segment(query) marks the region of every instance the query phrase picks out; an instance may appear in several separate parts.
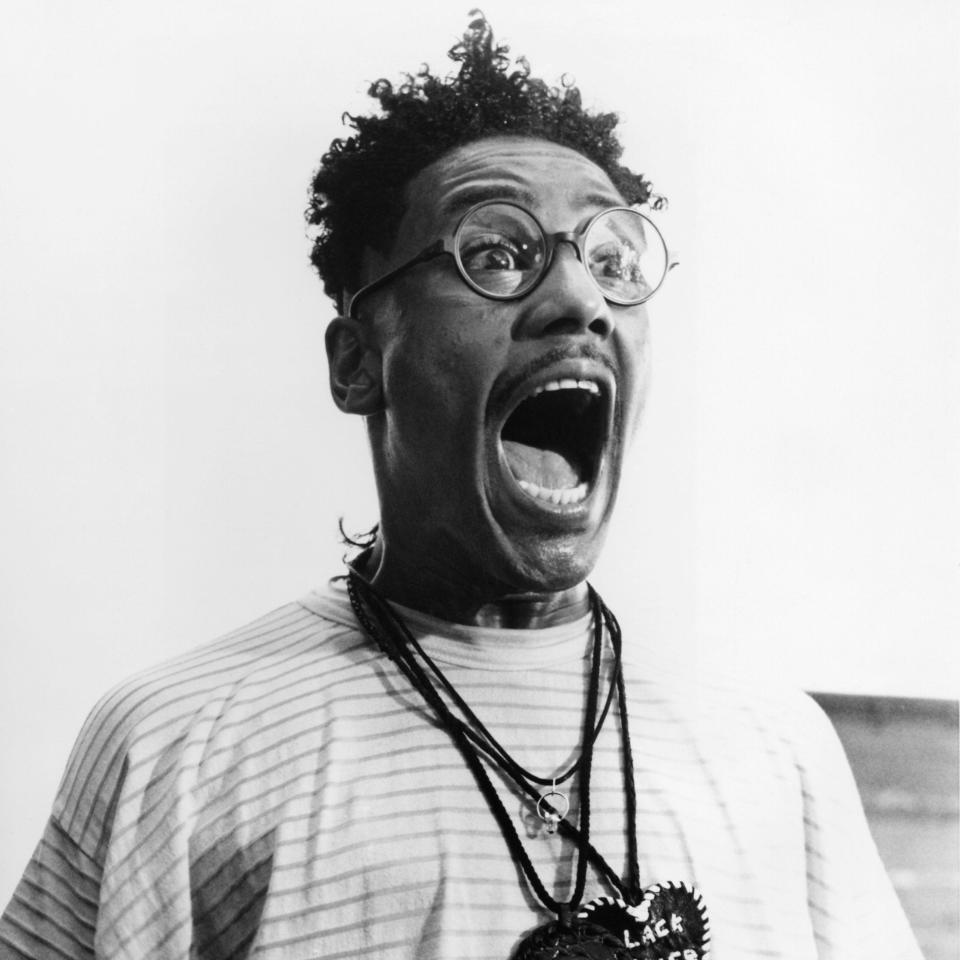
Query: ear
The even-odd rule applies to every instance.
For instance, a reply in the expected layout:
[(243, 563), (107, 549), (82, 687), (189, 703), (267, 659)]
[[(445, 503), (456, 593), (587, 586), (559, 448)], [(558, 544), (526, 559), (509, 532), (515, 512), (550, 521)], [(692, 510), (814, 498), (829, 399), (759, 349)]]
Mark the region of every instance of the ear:
[(382, 411), (383, 405), (381, 353), (369, 342), (369, 328), (359, 321), (343, 317), (337, 317), (328, 324), (325, 339), (329, 369), (331, 393), (338, 408), (344, 412), (367, 416)]

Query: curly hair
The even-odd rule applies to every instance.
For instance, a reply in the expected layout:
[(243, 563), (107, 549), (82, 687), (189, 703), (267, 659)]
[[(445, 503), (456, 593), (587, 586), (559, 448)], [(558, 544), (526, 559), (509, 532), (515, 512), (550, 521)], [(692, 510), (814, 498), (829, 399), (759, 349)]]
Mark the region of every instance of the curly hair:
[(368, 94), (379, 101), (382, 116), (343, 116), (355, 132), (349, 139), (334, 139), (313, 177), (306, 220), (317, 228), (310, 259), (324, 283), (325, 292), (342, 307), (343, 292), (359, 287), (361, 258), (366, 247), (386, 252), (405, 211), (404, 188), (420, 171), (456, 147), (494, 135), (515, 135), (541, 138), (574, 149), (602, 168), (629, 204), (647, 203), (651, 196), (650, 183), (618, 163), (623, 150), (614, 133), (618, 118), (615, 113), (591, 113), (583, 108), (579, 89), (568, 81), (555, 88), (532, 76), (526, 59), (518, 58), (512, 70), (507, 45), (495, 44), (491, 28), (482, 14), (475, 10), (462, 40), (449, 51), (450, 59), (462, 65), (456, 75), (440, 79), (425, 65), (396, 88), (385, 78), (375, 81)]

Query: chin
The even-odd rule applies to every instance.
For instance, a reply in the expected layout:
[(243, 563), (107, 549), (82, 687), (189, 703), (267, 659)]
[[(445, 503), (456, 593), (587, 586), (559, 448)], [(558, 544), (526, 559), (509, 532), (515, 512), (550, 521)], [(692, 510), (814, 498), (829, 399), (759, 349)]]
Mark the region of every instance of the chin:
[(584, 582), (590, 575), (599, 557), (603, 539), (602, 535), (598, 534), (586, 542), (581, 537), (569, 538), (535, 538), (526, 538), (526, 542), (515, 544), (512, 552), (514, 556), (514, 578), (521, 589), (541, 593), (553, 593), (571, 589)]

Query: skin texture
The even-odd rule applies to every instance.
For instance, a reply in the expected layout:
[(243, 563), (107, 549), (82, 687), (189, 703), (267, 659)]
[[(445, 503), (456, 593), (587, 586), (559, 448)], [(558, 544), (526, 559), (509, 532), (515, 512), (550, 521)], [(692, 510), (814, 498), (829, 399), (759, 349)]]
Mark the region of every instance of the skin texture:
[[(585, 580), (599, 555), (615, 501), (625, 450), (641, 416), (648, 378), (648, 321), (645, 305), (625, 307), (607, 303), (569, 244), (561, 244), (544, 282), (520, 300), (497, 302), (475, 293), (460, 278), (451, 257), (443, 256), (413, 268), (362, 301), (359, 320), (336, 318), (326, 332), (332, 394), (341, 410), (366, 417), (381, 509), (380, 538), (365, 573), (380, 592), (399, 603), (455, 622), (530, 628), (576, 618), (586, 610)], [(407, 210), (388, 254), (367, 253), (363, 281), (368, 282), (414, 256), (458, 221), (466, 208), (483, 198), (520, 199), (549, 233), (579, 229), (598, 211), (624, 202), (602, 169), (571, 149), (538, 139), (495, 137), (458, 147), (425, 169), (407, 185)], [(503, 459), (499, 432), (507, 416), (536, 385), (563, 377), (593, 379), (611, 399), (600, 471), (585, 502), (560, 506), (537, 501), (519, 488)]]

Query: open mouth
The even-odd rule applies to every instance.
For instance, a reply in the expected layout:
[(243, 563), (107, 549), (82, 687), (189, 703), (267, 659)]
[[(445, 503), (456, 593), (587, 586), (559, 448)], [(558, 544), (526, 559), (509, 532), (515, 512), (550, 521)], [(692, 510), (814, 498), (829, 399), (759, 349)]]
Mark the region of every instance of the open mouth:
[(577, 504), (586, 498), (597, 475), (606, 428), (606, 405), (602, 391), (595, 381), (582, 379), (559, 379), (540, 385), (514, 409), (501, 430), (501, 444), (507, 464), (518, 484), (530, 497), (556, 505)]

